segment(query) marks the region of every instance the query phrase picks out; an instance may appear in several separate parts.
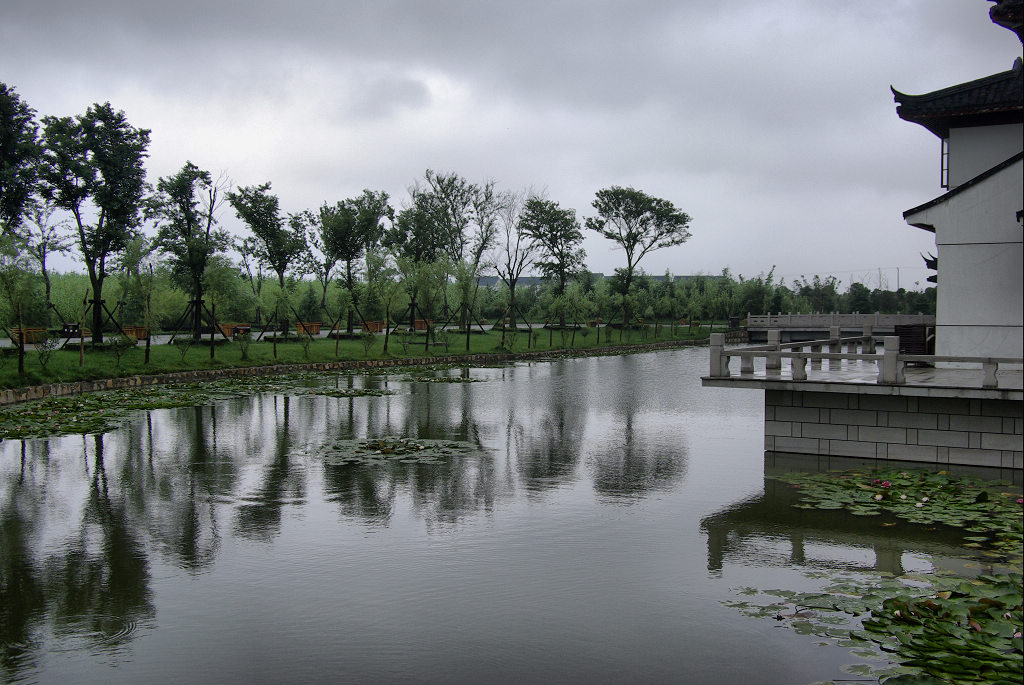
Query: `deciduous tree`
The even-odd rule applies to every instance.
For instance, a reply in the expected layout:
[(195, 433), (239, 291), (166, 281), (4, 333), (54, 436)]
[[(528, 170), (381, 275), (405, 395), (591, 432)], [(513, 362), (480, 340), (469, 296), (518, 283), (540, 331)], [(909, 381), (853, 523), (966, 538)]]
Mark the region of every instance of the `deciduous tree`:
[[(614, 242), (626, 253), (626, 268), (616, 270), (621, 272), (623, 296), (628, 296), (638, 263), (645, 255), (654, 250), (679, 245), (691, 237), (688, 227), (691, 220), (690, 216), (678, 209), (669, 201), (654, 197), (631, 187), (612, 186), (598, 191), (592, 204), (599, 216), (586, 219), (586, 227)], [(628, 305), (623, 306), (623, 326), (628, 321)]]
[(155, 240), (156, 249), (168, 256), (172, 275), (188, 292), (196, 305), (193, 309), (192, 332), (194, 339), (199, 340), (201, 333), (202, 312), (198, 304), (203, 298), (205, 287), (204, 278), (211, 260), (216, 254), (224, 252), (230, 244), (230, 237), (227, 231), (217, 228), (216, 213), (225, 200), (224, 194), (227, 181), (223, 177), (215, 181), (210, 172), (200, 169), (189, 160), (175, 175), (159, 179), (156, 193), (148, 203), (147, 216), (156, 221), (157, 233)]
[(72, 117), (43, 117), (45, 149), (41, 163), (42, 195), (73, 215), (77, 231), (77, 242), (87, 269), (93, 292), (92, 331), (93, 343), (102, 343), (102, 287), (108, 273), (108, 260), (123, 250), (138, 228), (144, 195), (147, 189), (143, 162), (149, 142), (149, 130), (133, 128), (122, 111), (117, 111), (108, 103), (89, 106), (85, 114)]
[(38, 127), (35, 121), (35, 111), (22, 100), (14, 88), (0, 82), (0, 232), (13, 232), (18, 229), (36, 191), (37, 163), (42, 151), (38, 138)]
[(67, 252), (72, 248), (73, 238), (68, 231), (69, 223), (64, 219), (53, 219), (56, 208), (51, 201), (34, 202), (28, 211), (28, 219), (23, 226), (27, 253), (38, 265), (44, 282), (47, 319), (53, 306), (51, 296), (52, 287), (50, 271), (47, 265), (48, 256)]
[[(306, 230), (305, 223), (299, 215), (294, 215), (286, 222), (280, 215), (278, 197), (269, 192), (272, 185), (268, 182), (258, 186), (239, 187), (237, 192), (229, 192), (225, 195), (239, 217), (252, 231), (254, 239), (246, 244), (257, 261), (271, 269), (277, 276), (280, 289), (280, 297), (284, 298), (286, 291), (286, 274), (306, 248), (305, 238)], [(281, 323), (283, 334), (287, 334), (288, 320), (284, 317)]]
[[(585, 252), (580, 246), (584, 238), (574, 209), (563, 209), (555, 202), (532, 196), (527, 202), (520, 221), (523, 231), (533, 239), (540, 248), (541, 257), (536, 264), (541, 273), (554, 284), (556, 299), (564, 293), (568, 280), (573, 276), (582, 272), (584, 268)], [(565, 326), (564, 313), (559, 313), (560, 325)]]
[(258, 186), (239, 187), (236, 192), (229, 192), (225, 195), (239, 217), (251, 230), (255, 239), (252, 244), (256, 257), (276, 274), (282, 291), (285, 289), (285, 276), (305, 249), (305, 224), (297, 221), (285, 221), (280, 215), (278, 196), (269, 193), (272, 184), (268, 182)]
[(519, 279), (525, 270), (535, 263), (541, 246), (529, 232), (523, 220), (526, 194), (522, 193), (508, 193), (500, 213), (499, 253), (494, 265), (499, 276), (508, 288), (509, 310), (510, 323), (515, 329), (517, 308), (516, 297), (516, 287)]

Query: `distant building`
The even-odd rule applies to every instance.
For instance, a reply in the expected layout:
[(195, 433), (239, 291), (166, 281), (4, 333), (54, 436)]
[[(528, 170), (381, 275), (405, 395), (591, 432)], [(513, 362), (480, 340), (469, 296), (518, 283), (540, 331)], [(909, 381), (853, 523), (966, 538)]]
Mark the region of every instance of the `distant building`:
[[(958, 356), (1024, 357), (1024, 246), (1021, 221), (1024, 192), (1024, 69), (1019, 56), (1010, 70), (922, 95), (907, 95), (893, 89), (899, 118), (924, 126), (941, 140), (941, 185), (948, 192), (904, 213), (904, 219), (911, 225), (935, 233), (937, 275), (936, 354)], [(1002, 0), (990, 9), (993, 20), (1021, 35), (1022, 0)]]

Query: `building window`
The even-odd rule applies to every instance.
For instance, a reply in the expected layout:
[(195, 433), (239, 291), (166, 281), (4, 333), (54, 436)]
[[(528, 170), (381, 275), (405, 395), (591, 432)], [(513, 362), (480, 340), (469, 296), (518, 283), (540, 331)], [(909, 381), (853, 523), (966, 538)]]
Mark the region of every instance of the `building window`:
[(940, 187), (944, 189), (949, 189), (949, 138), (941, 138), (941, 159), (940, 182)]

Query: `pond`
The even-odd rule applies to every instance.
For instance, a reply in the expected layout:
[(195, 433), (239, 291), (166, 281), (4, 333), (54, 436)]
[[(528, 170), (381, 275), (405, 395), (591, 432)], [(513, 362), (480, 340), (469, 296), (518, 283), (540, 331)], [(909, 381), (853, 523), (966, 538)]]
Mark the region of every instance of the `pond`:
[(762, 393), (700, 387), (706, 348), (644, 354), (555, 360), (489, 368), (397, 370), (386, 374), (326, 374), (189, 407), (135, 411), (106, 432), (0, 442), (0, 679), (12, 682), (427, 682), (580, 682), (797, 683), (850, 677), (841, 667), (859, 661), (847, 651), (726, 607), (739, 587), (811, 589), (808, 570), (920, 570), (967, 561), (971, 551), (943, 534), (908, 528), (898, 534), (873, 520), (791, 508), (788, 489), (765, 478)]

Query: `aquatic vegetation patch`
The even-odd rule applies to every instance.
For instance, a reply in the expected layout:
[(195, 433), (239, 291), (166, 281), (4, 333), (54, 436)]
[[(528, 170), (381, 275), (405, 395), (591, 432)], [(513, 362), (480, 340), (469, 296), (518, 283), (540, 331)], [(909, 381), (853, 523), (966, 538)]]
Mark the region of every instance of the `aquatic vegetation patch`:
[(217, 401), (248, 395), (272, 393), (293, 396), (325, 396), (339, 398), (389, 395), (395, 392), (384, 388), (355, 388), (333, 387), (324, 381), (342, 374), (302, 373), (277, 376), (223, 379), (209, 382), (179, 383), (61, 397), (53, 397), (0, 408), (0, 440), (41, 437), (55, 435), (104, 432), (123, 422), (134, 411), (209, 405)]
[(455, 456), (465, 456), (480, 453), (471, 443), (446, 440), (439, 440), (390, 437), (383, 437), (365, 440), (338, 440), (328, 444), (314, 445), (306, 445), (301, 451), (305, 456), (321, 458), (326, 465), (379, 465), (396, 462), (408, 464), (434, 464), (441, 463)]
[[(904, 685), (926, 682), (1018, 683), (1024, 675), (1022, 668), (1022, 575), (1018, 573), (993, 574), (970, 578), (944, 573), (896, 577), (882, 573), (852, 574), (817, 572), (806, 575), (827, 582), (823, 590), (806, 593), (782, 589), (738, 588), (737, 593), (754, 599), (725, 602), (747, 616), (776, 620), (801, 635), (824, 637), (863, 658), (877, 660), (880, 664), (858, 664), (848, 667), (849, 673)], [(917, 526), (948, 526), (965, 532), (963, 544), (998, 564), (1019, 569), (1022, 556), (1024, 498), (1008, 484), (967, 479), (945, 473), (910, 469), (809, 474), (787, 474), (776, 479), (791, 484), (799, 498), (793, 506), (804, 509), (843, 510), (860, 517), (888, 513), (906, 524)]]
[(789, 484), (798, 492), (799, 500), (793, 507), (805, 509), (843, 509), (856, 516), (873, 516), (886, 512), (909, 524), (942, 525), (960, 529), (971, 535), (965, 536), (965, 545), (1004, 563), (1019, 565), (1024, 557), (1024, 520), (1022, 516), (1024, 505), (1020, 491), (1004, 483), (963, 478), (941, 471), (887, 469), (874, 471), (854, 471), (810, 474), (790, 473), (775, 478)]
[(402, 379), (411, 382), (436, 383), (465, 383), (482, 382), (484, 379), (477, 377), (448, 376), (416, 375), (410, 375)]
[(813, 573), (808, 577), (829, 579), (825, 589), (815, 592), (739, 588), (735, 591), (753, 599), (724, 602), (745, 615), (757, 618), (772, 619), (802, 635), (816, 636), (850, 649), (855, 656), (877, 662), (846, 666), (848, 672), (892, 684), (932, 682), (1019, 683), (1024, 675), (1022, 664), (1022, 574), (983, 576), (973, 579), (934, 576), (840, 575)]

